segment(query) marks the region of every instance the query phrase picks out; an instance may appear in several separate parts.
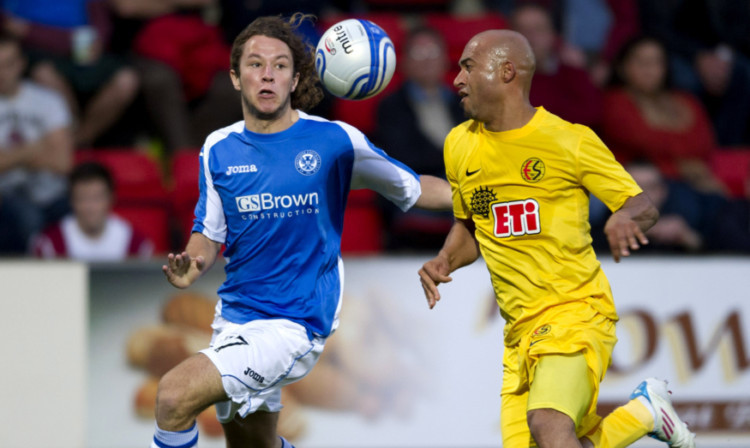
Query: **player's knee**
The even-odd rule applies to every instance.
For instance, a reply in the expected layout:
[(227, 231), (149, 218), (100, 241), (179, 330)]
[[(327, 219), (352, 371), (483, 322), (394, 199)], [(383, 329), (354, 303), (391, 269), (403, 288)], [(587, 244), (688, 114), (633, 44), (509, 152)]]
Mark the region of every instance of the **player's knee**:
[(539, 440), (539, 436), (543, 435), (545, 427), (545, 421), (543, 413), (542, 413), (537, 410), (527, 412), (527, 422), (530, 431), (535, 440)]
[(140, 87), (140, 80), (138, 75), (135, 70), (129, 68), (125, 68), (118, 71), (114, 76), (110, 82), (109, 85), (119, 100), (124, 103), (127, 103), (134, 99)]
[(567, 438), (571, 438), (575, 439), (575, 424), (571, 418), (561, 412), (551, 409), (538, 409), (527, 412), (527, 422), (532, 436), (539, 446), (546, 446), (546, 441), (555, 440), (559, 441)]
[(159, 383), (156, 400), (156, 420), (160, 428), (167, 430), (174, 430), (192, 422), (195, 417), (194, 412), (185, 398), (186, 394), (179, 386), (176, 382), (170, 380), (169, 375), (165, 375)]

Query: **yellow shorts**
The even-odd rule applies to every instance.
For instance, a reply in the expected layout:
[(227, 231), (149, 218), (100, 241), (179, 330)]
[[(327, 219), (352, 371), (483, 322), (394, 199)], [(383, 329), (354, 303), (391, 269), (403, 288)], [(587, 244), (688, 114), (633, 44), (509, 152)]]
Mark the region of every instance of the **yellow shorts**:
[(547, 309), (529, 325), (530, 330), (524, 335), (516, 346), (505, 347), (501, 411), (501, 428), (504, 448), (527, 448), (535, 445), (531, 437), (527, 422), (527, 411), (534, 409), (547, 408), (563, 412), (575, 421), (577, 435), (581, 437), (593, 429), (601, 419), (595, 412), (599, 386), (610, 363), (612, 351), (616, 342), (614, 321), (600, 314), (585, 302), (571, 302)]

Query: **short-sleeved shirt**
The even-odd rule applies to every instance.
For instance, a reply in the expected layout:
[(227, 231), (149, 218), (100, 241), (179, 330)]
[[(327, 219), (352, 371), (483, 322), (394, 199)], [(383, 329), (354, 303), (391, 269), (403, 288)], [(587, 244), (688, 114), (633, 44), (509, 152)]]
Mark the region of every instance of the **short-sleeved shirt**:
[(227, 245), (224, 254), (229, 260), (225, 268), (226, 280), (219, 289), (222, 316), (231, 322), (242, 323), (257, 319), (284, 318), (305, 325), (310, 335), (327, 336), (336, 327), (344, 273), (339, 271), (340, 245), (345, 205), (349, 189), (368, 188), (375, 190), (405, 210), (415, 203), (421, 192), (418, 176), (406, 166), (392, 159), (369, 142), (360, 131), (344, 123), (331, 121), (299, 112), (299, 119), (288, 129), (278, 133), (260, 134), (248, 131), (242, 121), (210, 134), (200, 152), (200, 195), (193, 229), (212, 240)]
[(115, 215), (110, 215), (107, 219), (102, 233), (96, 238), (91, 238), (81, 228), (73, 215), (68, 215), (59, 222), (49, 227), (42, 233), (34, 238), (32, 244), (32, 252), (35, 256), (48, 259), (57, 258), (67, 258), (89, 262), (105, 262), (120, 261), (130, 258), (137, 258), (148, 260), (153, 254), (154, 246), (146, 237), (132, 227), (130, 223)]
[(445, 156), (447, 175), (453, 191), (454, 213), (457, 218), (473, 220), (481, 252), (487, 264), (501, 312), (506, 320), (505, 342), (508, 346), (516, 343), (523, 331), (529, 330), (524, 325), (550, 306), (576, 300), (588, 300), (597, 311), (613, 319), (617, 318), (610, 287), (591, 246), (590, 226), (588, 220), (589, 192), (601, 199), (611, 210), (618, 210), (628, 198), (642, 191), (602, 142), (588, 127), (567, 122), (540, 107), (530, 121), (523, 128), (502, 132), (492, 132), (485, 129), (482, 123), (472, 120), (455, 127), (446, 139)]
[[(72, 119), (69, 111), (62, 97), (53, 91), (30, 82), (22, 82), (16, 95), (12, 97), (0, 97), (0, 151), (19, 145), (37, 142), (49, 133), (71, 125)], [(0, 193), (11, 194), (23, 194), (39, 205), (44, 205), (64, 195), (66, 190), (66, 178), (62, 175), (45, 171), (32, 172), (22, 168), (19, 168), (0, 173)]]

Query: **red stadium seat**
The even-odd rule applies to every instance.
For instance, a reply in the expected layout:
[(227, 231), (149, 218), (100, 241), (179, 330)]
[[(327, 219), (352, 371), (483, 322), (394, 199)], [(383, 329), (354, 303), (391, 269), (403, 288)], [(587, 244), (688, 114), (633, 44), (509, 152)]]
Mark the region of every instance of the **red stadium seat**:
[(116, 200), (114, 211), (128, 221), (154, 243), (155, 253), (166, 253), (169, 249), (169, 199), (163, 181), (160, 168), (157, 162), (147, 155), (128, 148), (123, 149), (116, 148), (101, 150), (80, 150), (76, 152), (76, 163), (91, 161), (100, 163), (109, 169), (114, 180)]
[(76, 162), (91, 161), (100, 163), (109, 169), (114, 179), (118, 201), (127, 202), (132, 200), (138, 202), (151, 199), (162, 202), (166, 197), (166, 191), (164, 187), (161, 171), (157, 162), (147, 155), (132, 149), (106, 149), (104, 150), (81, 150), (76, 152)]
[(714, 173), (727, 187), (732, 195), (736, 197), (745, 197), (750, 196), (750, 191), (747, 191), (747, 185), (750, 180), (750, 147), (724, 148), (714, 152), (710, 161), (711, 168)]
[(344, 226), (342, 236), (342, 254), (359, 255), (375, 254), (381, 252), (383, 248), (382, 227), (382, 216), (375, 202), (376, 198), (376, 193), (370, 190), (354, 190), (350, 191), (344, 218)]
[(129, 204), (127, 205), (116, 205), (114, 211), (118, 215), (127, 221), (154, 244), (154, 250), (155, 254), (162, 254), (166, 253), (170, 250), (169, 237), (169, 209), (166, 207), (161, 207), (153, 205), (137, 205)]
[(199, 195), (199, 189), (198, 185), (199, 175), (199, 149), (194, 151), (181, 151), (174, 155), (172, 163), (172, 175), (174, 183), (174, 190), (171, 199), (180, 234), (186, 241), (192, 228), (194, 216), (194, 211)]
[(363, 100), (348, 100), (336, 98), (333, 103), (332, 114), (333, 119), (345, 122), (357, 128), (371, 138), (376, 128), (375, 118), (378, 104), (383, 98), (396, 89), (397, 89), (400, 83), (400, 77), (396, 72), (391, 82), (385, 90), (379, 94), (371, 98)]
[(459, 60), (465, 46), (472, 37), (482, 31), (493, 29), (503, 29), (508, 28), (508, 24), (505, 18), (499, 13), (487, 13), (480, 16), (471, 16), (465, 17), (448, 14), (435, 13), (425, 16), (425, 24), (441, 32), (446, 41), (450, 60), (454, 69)]

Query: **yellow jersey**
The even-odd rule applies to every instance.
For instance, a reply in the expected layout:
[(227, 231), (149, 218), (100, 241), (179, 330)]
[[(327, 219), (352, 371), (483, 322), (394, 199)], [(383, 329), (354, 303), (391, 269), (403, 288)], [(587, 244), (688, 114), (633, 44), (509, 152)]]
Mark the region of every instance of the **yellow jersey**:
[(642, 191), (594, 132), (587, 127), (570, 123), (539, 107), (531, 120), (521, 128), (503, 132), (488, 131), (480, 122), (470, 120), (454, 128), (446, 138), (444, 154), (447, 176), (452, 188), (454, 214), (459, 219), (473, 219), (481, 253), (488, 267), (501, 313), (506, 320), (505, 345), (515, 345), (523, 333), (534, 330), (534, 318), (549, 307), (566, 302), (586, 301), (598, 312), (614, 320), (617, 318), (610, 287), (592, 248), (589, 221), (589, 192), (599, 198), (614, 212), (629, 198)]

